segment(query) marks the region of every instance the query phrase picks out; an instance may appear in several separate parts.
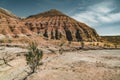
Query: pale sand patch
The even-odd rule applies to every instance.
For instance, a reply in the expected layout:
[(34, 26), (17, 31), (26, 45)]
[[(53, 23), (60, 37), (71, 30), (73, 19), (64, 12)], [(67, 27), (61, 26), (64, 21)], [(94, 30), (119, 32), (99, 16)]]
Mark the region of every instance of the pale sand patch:
[[(39, 67), (39, 68), (36, 73), (35, 73), (28, 77), (28, 80), (120, 80), (120, 58), (120, 50), (92, 50), (84, 51), (80, 50), (82, 51), (65, 52), (61, 55), (55, 54), (51, 54), (47, 53), (44, 57), (42, 61), (43, 61), (43, 65)], [(5, 65), (0, 66), (0, 80), (21, 80), (28, 74), (24, 71), (28, 69), (27, 68), (25, 58), (24, 56), (18, 56), (13, 60), (8, 63), (14, 67), (10, 67)], [(19, 53), (24, 51), (25, 50), (14, 48), (9, 48), (11, 49), (6, 49), (8, 52), (8, 50), (15, 51), (14, 54)], [(1, 56), (1, 52), (0, 54)]]

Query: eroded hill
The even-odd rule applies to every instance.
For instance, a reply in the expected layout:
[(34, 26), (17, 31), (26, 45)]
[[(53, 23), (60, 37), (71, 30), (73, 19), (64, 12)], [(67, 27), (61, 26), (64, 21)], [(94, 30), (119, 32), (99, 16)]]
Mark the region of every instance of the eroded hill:
[(44, 37), (48, 39), (62, 40), (60, 39), (71, 41), (99, 41), (99, 36), (95, 30), (87, 25), (83, 23), (79, 22), (72, 18), (57, 10), (53, 9), (45, 12), (30, 16), (29, 17), (24, 19), (19, 19), (21, 18), (17, 17), (8, 11), (3, 9), (0, 9), (0, 35), (6, 37), (6, 36), (10, 38), (11, 37), (18, 38), (16, 37), (21, 37), (26, 36), (24, 37), (35, 36), (39, 36)]

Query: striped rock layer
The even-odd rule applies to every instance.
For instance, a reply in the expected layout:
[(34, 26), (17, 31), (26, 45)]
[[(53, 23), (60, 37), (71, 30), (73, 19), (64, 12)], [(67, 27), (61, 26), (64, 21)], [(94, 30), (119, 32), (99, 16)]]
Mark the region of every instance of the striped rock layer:
[(44, 37), (48, 39), (52, 39), (59, 40), (64, 39), (70, 41), (83, 41), (81, 40), (88, 41), (97, 41), (99, 40), (99, 36), (95, 30), (87, 25), (83, 23), (79, 22), (72, 18), (66, 15), (59, 11), (54, 9), (50, 10), (49, 11), (34, 15), (28, 17), (24, 19), (19, 19), (21, 18), (17, 17), (11, 13), (3, 9), (0, 9), (0, 35), (3, 35), (12, 37), (31, 36), (37, 36)]

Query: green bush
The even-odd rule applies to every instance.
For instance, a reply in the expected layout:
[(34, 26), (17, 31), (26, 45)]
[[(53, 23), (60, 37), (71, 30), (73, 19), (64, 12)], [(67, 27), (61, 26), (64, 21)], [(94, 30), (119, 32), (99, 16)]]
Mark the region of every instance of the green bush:
[(36, 42), (31, 42), (30, 44), (29, 42), (28, 53), (26, 55), (26, 59), (27, 63), (29, 66), (33, 74), (35, 72), (37, 68), (41, 63), (41, 61), (43, 54), (42, 50), (40, 50), (37, 48), (38, 46)]

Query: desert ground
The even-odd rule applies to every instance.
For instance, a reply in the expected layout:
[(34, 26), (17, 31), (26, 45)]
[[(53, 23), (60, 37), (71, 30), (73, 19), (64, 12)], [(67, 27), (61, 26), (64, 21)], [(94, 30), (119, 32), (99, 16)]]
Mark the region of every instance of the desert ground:
[[(98, 50), (81, 50), (69, 51), (65, 51), (61, 54), (58, 52), (56, 47), (49, 46), (51, 47), (43, 48), (44, 55), (42, 61), (43, 64), (39, 66), (39, 67), (35, 73), (29, 76), (28, 76), (27, 80), (120, 80), (120, 50), (104, 50), (106, 49)], [(26, 60), (24, 55), (27, 53), (27, 49), (18, 47), (7, 47), (1, 46), (0, 49), (0, 80), (22, 80), (26, 77), (28, 72), (30, 71), (29, 67), (26, 63)], [(8, 64), (4, 64), (2, 58), (6, 58), (8, 60)], [(53, 52), (54, 51), (56, 52)]]

